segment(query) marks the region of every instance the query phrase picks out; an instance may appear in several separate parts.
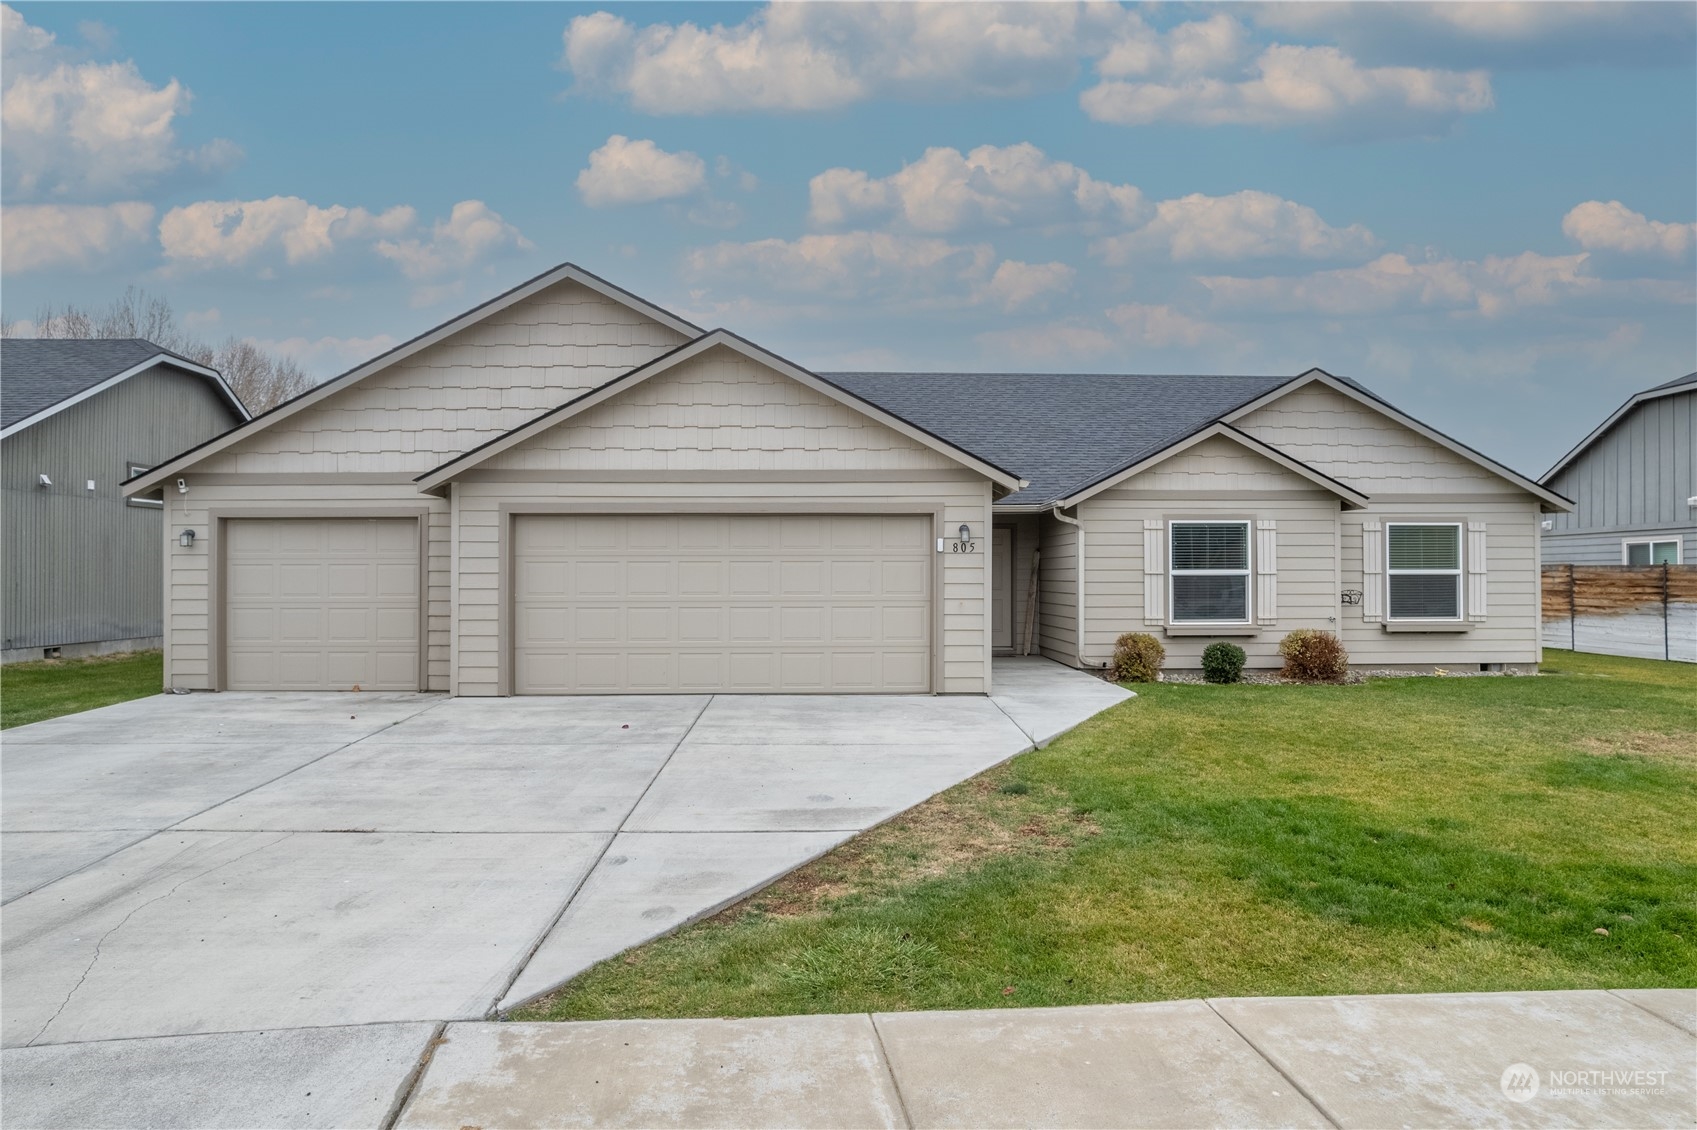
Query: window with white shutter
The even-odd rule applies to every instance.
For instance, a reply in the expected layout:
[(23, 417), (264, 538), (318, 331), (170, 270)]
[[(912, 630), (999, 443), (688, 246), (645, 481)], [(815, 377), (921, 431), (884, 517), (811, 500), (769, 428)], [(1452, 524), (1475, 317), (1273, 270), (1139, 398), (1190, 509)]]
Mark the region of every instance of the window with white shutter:
[(1486, 524), (1482, 522), (1468, 522), (1467, 527), (1467, 540), (1466, 553), (1467, 575), (1466, 609), (1468, 621), (1482, 622), (1486, 619), (1487, 601), (1487, 575)]
[(1386, 523), (1387, 612), (1392, 621), (1448, 621), (1462, 619), (1462, 527), (1460, 523), (1397, 523)]
[(1250, 523), (1246, 521), (1173, 521), (1169, 527), (1170, 546), (1168, 580), (1172, 623), (1243, 624), (1250, 623)]

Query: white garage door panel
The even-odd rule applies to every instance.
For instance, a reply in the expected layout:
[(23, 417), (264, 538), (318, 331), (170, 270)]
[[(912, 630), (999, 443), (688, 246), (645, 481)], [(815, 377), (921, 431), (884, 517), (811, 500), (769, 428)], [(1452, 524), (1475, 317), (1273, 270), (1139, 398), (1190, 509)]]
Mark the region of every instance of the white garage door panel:
[(225, 685), (232, 690), (416, 690), (419, 682), (419, 556), (417, 523), (411, 519), (232, 519), (226, 523)]
[(923, 692), (930, 688), (930, 614), (931, 520), (922, 516), (592, 516), (536, 515), (518, 517), (514, 527), (514, 690), (522, 694), (706, 691), (787, 692)]

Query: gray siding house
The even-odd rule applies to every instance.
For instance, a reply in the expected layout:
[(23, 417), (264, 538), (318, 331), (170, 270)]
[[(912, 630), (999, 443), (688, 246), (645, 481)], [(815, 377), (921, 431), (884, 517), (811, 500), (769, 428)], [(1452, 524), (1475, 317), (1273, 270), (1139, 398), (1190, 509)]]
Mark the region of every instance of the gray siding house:
[(132, 650), (161, 646), (163, 585), (162, 504), (156, 500), (126, 498), (119, 484), (169, 456), (247, 420), (249, 415), (218, 373), (142, 340), (8, 339), (0, 344), (0, 478), (3, 487), (3, 662)]
[(1636, 393), (1557, 462), (1540, 480), (1546, 487), (1576, 501), (1576, 509), (1544, 520), (1543, 559), (1546, 564), (1599, 565), (1697, 564), (1697, 372)]
[(470, 696), (638, 692), (988, 693), (994, 655), (1036, 653), (1086, 669), (1107, 663), (1117, 634), (1145, 630), (1165, 639), (1171, 667), (1194, 668), (1209, 641), (1238, 640), (1256, 667), (1277, 667), (1279, 638), (1297, 626), (1338, 631), (1357, 663), (1376, 667), (1530, 669), (1540, 661), (1538, 537), (1541, 515), (1571, 509), (1567, 499), (1414, 420), (1354, 383), (1317, 370), (1267, 378), (812, 372), (726, 330), (708, 330), (566, 263), (128, 482), (126, 495), (164, 504), (162, 548), (171, 600), (164, 633), (166, 685), (190, 690), (435, 690)]

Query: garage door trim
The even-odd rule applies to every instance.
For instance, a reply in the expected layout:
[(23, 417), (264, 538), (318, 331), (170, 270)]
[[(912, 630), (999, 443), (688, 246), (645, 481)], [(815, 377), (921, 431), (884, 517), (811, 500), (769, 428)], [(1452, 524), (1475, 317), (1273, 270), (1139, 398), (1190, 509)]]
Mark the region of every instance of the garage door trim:
[[(230, 520), (253, 519), (412, 519), (416, 523), (418, 548), (418, 659), (417, 690), (428, 691), (429, 613), (429, 507), (291, 507), (217, 506), (209, 508), (207, 520), (211, 538), (208, 566), (209, 663), (214, 691), (227, 690), (227, 628), (225, 582), (227, 574), (227, 524)], [(167, 521), (167, 547), (175, 537), (174, 528)], [(170, 636), (167, 632), (166, 647), (170, 648)]]
[[(873, 517), (918, 516), (931, 518), (932, 537), (943, 525), (944, 505), (933, 502), (894, 502), (874, 504), (830, 501), (756, 502), (725, 500), (704, 500), (699, 503), (608, 502), (602, 503), (503, 502), (498, 505), (497, 642), (497, 695), (514, 695), (514, 639), (516, 555), (512, 551), (515, 518), (536, 515), (677, 515), (868, 516)], [(933, 553), (929, 572), (931, 652), (929, 666), (930, 694), (943, 685), (943, 556)]]

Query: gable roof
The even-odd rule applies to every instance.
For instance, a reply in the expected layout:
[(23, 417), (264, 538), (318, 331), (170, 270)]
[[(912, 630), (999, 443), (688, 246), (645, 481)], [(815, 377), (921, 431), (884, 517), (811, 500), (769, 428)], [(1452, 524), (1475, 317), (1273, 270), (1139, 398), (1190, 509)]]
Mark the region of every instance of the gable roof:
[(244, 425), (178, 455), (150, 471), (123, 484), (126, 494), (133, 495), (150, 489), (181, 470), (427, 348), (490, 316), (561, 282), (573, 281), (689, 337), (696, 337), (703, 331), (697, 326), (569, 262), (561, 264), (289, 400), (252, 419)]
[(832, 381), (798, 366), (729, 331), (718, 328), (569, 401), (417, 477), (420, 490), (430, 491), (474, 466), (715, 347), (727, 347), (839, 403), (847, 405), (912, 440), (974, 470), (1011, 491), (1028, 485), (1022, 478)]
[(1697, 391), (1697, 371), (1642, 391), (1632, 396), (1588, 434), (1541, 477), (1540, 481), (1546, 484), (1582, 454), (1628, 413), (1637, 406), (1648, 401), (1687, 391)]
[(1315, 383), (1321, 384), (1386, 416), (1458, 456), (1510, 482), (1538, 498), (1543, 505), (1543, 512), (1570, 512), (1575, 508), (1572, 501), (1489, 457), (1402, 412), (1355, 381), (1337, 377), (1315, 367), (1266, 394), (1235, 409), (1222, 418), (1227, 422), (1237, 421), (1263, 406), (1289, 393)]
[(834, 372), (821, 376), (1030, 480), (1030, 486), (998, 503), (1002, 509), (1041, 509), (1201, 429), (1232, 409), (1292, 380), (1289, 376), (1200, 376), (1093, 374)]
[(248, 412), (218, 372), (143, 339), (43, 339), (11, 338), (0, 341), (0, 368), (5, 380), (0, 402), (0, 436), (13, 434), (162, 362), (205, 379), (244, 421), (249, 418)]
[(1360, 509), (1368, 506), (1369, 496), (1225, 422), (1216, 421), (1193, 432), (1181, 440), (1134, 461), (1055, 503), (1062, 507), (1071, 507), (1211, 438), (1221, 437), (1237, 444), (1333, 494), (1345, 503), (1344, 509)]

